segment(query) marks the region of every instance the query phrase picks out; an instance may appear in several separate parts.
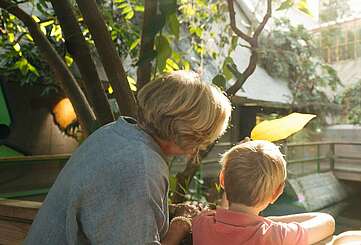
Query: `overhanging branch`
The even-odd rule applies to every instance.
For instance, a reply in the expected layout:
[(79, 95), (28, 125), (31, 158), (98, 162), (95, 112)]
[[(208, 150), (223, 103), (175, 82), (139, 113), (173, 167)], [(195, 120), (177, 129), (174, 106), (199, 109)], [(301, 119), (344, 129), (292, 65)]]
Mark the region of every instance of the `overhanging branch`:
[(114, 92), (115, 97), (122, 115), (131, 116), (136, 116), (136, 102), (127, 79), (127, 75), (125, 71), (121, 60), (111, 37), (104, 19), (99, 9), (95, 0), (76, 0), (77, 3), (91, 34), (105, 71)]
[(97, 120), (103, 125), (114, 120), (105, 92), (102, 85), (95, 65), (91, 56), (89, 48), (82, 33), (76, 18), (74, 15), (72, 7), (67, 0), (51, 0), (51, 2), (62, 29), (66, 43), (67, 50), (73, 57), (81, 74), (85, 87), (87, 97), (94, 110)]
[(65, 63), (41, 31), (39, 26), (33, 19), (33, 18), (15, 4), (7, 0), (0, 0), (0, 7), (12, 14), (22, 21), (27, 28), (35, 43), (51, 68), (57, 80), (61, 82), (64, 90), (66, 94), (72, 102), (81, 125), (86, 134), (89, 134), (93, 131), (97, 124), (94, 114), (84, 94), (70, 71)]
[(251, 42), (252, 40), (251, 36), (250, 36), (246, 34), (238, 28), (236, 24), (236, 20), (235, 16), (236, 14), (234, 8), (234, 0), (227, 0), (229, 13), (230, 21), (230, 25), (232, 29), (235, 34), (243, 39), (248, 42)]
[(235, 95), (239, 89), (241, 89), (246, 80), (252, 75), (255, 70), (257, 66), (258, 58), (258, 38), (271, 16), (272, 12), (272, 0), (267, 0), (267, 10), (264, 16), (262, 21), (256, 29), (252, 36), (247, 35), (237, 28), (235, 20), (235, 13), (233, 3), (234, 5), (234, 0), (227, 0), (229, 9), (230, 19), (230, 23), (231, 27), (235, 34), (244, 40), (250, 45), (249, 49), (251, 50), (251, 54), (248, 66), (242, 73), (237, 74), (236, 81), (226, 92), (229, 97), (231, 97)]
[[(143, 26), (141, 40), (140, 54), (139, 55), (140, 60), (144, 59), (147, 53), (154, 49), (154, 44), (155, 34), (151, 30), (153, 25), (156, 25), (155, 20), (156, 15), (157, 11), (158, 0), (148, 0), (144, 2), (145, 7), (143, 21)], [(144, 85), (150, 81), (152, 67), (151, 60), (145, 60), (139, 64), (137, 72), (137, 90), (141, 89)]]

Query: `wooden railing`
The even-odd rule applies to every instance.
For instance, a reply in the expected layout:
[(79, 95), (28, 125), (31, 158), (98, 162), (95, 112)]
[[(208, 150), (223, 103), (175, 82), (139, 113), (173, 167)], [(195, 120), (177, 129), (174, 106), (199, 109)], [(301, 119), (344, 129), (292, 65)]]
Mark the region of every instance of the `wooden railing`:
[[(320, 141), (320, 142), (295, 143), (283, 144), (281, 146), (281, 151), (285, 154), (288, 164), (288, 168), (291, 174), (298, 176), (329, 171), (339, 171), (343, 170), (346, 171), (346, 167), (344, 163), (348, 161), (359, 162), (359, 168), (357, 168), (357, 163), (354, 164), (354, 171), (356, 172), (361, 169), (361, 142)], [(213, 151), (217, 151), (210, 154), (211, 155), (202, 161), (202, 167), (205, 177), (216, 177), (219, 171), (219, 155), (234, 145), (230, 143), (220, 143), (215, 146)], [(345, 154), (343, 149), (352, 147), (357, 148), (352, 154)]]
[(50, 155), (28, 156), (21, 156), (0, 158), (0, 198), (7, 198), (5, 199), (18, 198), (31, 197), (35, 196), (46, 195), (49, 189), (55, 180), (58, 174), (70, 156), (69, 154), (63, 155)]
[[(304, 167), (312, 163), (316, 164), (316, 172), (332, 171), (337, 172), (344, 171), (357, 172), (361, 172), (361, 142), (345, 142), (328, 141), (324, 142), (296, 143), (288, 144), (284, 146), (284, 150), (289, 167), (291, 169), (293, 164), (300, 164)], [(305, 152), (312, 152), (316, 153), (311, 156), (306, 157), (305, 155), (299, 158), (292, 158), (292, 150), (294, 151), (298, 148), (303, 148)], [(348, 152), (349, 155), (344, 154)], [(303, 174), (309, 174), (308, 172)]]
[(0, 200), (0, 244), (9, 244), (13, 245), (22, 243), (26, 236), (34, 218), (35, 218), (37, 212), (41, 205), (41, 202), (35, 202), (15, 200)]

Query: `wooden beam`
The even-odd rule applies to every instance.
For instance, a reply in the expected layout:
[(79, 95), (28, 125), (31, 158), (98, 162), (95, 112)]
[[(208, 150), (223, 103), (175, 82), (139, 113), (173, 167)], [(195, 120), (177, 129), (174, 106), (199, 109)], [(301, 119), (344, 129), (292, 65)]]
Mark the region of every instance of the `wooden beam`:
[(29, 201), (15, 200), (8, 200), (4, 199), (6, 200), (0, 200), (0, 216), (19, 219), (28, 220), (32, 221), (35, 217), (37, 212), (41, 206), (42, 203), (38, 202)]
[(36, 202), (16, 200), (0, 200), (0, 244), (22, 244), (22, 243), (26, 236), (33, 220), (41, 205), (41, 202)]

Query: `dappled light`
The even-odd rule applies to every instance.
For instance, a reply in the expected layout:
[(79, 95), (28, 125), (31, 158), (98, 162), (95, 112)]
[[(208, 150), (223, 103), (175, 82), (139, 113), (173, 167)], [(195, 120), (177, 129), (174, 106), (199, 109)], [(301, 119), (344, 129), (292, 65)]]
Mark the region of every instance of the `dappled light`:
[(262, 245), (345, 244), (352, 241), (361, 244), (360, 230), (361, 226), (361, 59), (361, 6), (358, 0), (76, 0), (0, 0), (0, 244), (46, 245), (51, 244), (159, 244), (174, 245), (253, 244)]

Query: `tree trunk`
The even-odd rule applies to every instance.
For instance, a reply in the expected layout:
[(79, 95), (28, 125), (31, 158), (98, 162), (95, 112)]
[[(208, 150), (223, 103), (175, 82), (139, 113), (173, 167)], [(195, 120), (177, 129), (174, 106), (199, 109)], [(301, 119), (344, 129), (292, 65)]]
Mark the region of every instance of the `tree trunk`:
[(103, 125), (114, 120), (106, 94), (100, 80), (94, 63), (91, 56), (89, 48), (87, 44), (75, 17), (71, 6), (67, 0), (52, 0), (52, 5), (59, 21), (66, 41), (66, 46), (68, 51), (73, 57), (78, 67), (84, 82), (87, 97), (93, 109), (98, 122)]
[[(191, 182), (194, 176), (199, 169), (200, 167), (200, 163), (197, 163), (196, 158), (188, 161), (184, 170), (176, 175), (176, 190), (172, 198), (172, 203), (180, 203), (186, 201), (185, 195), (185, 191)], [(206, 150), (200, 153), (199, 152), (199, 157), (200, 161), (207, 156), (209, 152), (213, 149), (216, 143), (217, 142), (213, 142)]]
[(108, 78), (114, 92), (121, 114), (134, 117), (136, 114), (136, 104), (134, 96), (130, 88), (124, 68), (121, 61), (104, 20), (96, 4), (95, 0), (76, 0), (82, 14), (91, 34)]
[(33, 19), (33, 18), (15, 4), (7, 0), (0, 0), (0, 8), (4, 9), (21, 20), (28, 29), (30, 34), (34, 40), (34, 41), (54, 73), (56, 79), (60, 81), (65, 92), (71, 101), (73, 105), (83, 130), (86, 134), (90, 134), (96, 126), (97, 124), (94, 114), (84, 94), (70, 71), (62, 59), (41, 31), (38, 24)]
[[(271, 4), (272, 0), (267, 0), (267, 11), (263, 18), (262, 22), (258, 26), (251, 37), (242, 31), (237, 27), (236, 22), (234, 6), (234, 0), (227, 0), (230, 20), (230, 25), (234, 33), (241, 38), (250, 44), (251, 55), (248, 66), (242, 73), (231, 69), (232, 72), (236, 78), (236, 82), (226, 91), (227, 96), (230, 98), (236, 94), (239, 89), (241, 89), (246, 80), (252, 75), (256, 68), (258, 60), (258, 38), (272, 14), (272, 8)], [(188, 186), (193, 177), (198, 170), (199, 166), (190, 161), (189, 161), (184, 171), (176, 175), (177, 183), (176, 192), (173, 197), (172, 201), (176, 203), (184, 201), (185, 199), (184, 187)], [(207, 151), (203, 153), (200, 157), (200, 159), (204, 158), (212, 149), (215, 144), (215, 142), (208, 147)]]
[[(153, 25), (156, 25), (154, 16), (155, 17), (157, 13), (157, 9), (158, 1), (156, 0), (148, 0), (144, 2), (145, 7), (143, 21), (143, 25), (140, 51), (139, 60), (143, 60), (147, 53), (154, 49), (154, 44), (155, 34), (151, 30)], [(151, 74), (152, 66), (151, 60), (146, 60), (140, 63), (138, 67), (137, 74), (137, 90), (141, 89), (145, 84), (149, 82), (151, 78)]]

